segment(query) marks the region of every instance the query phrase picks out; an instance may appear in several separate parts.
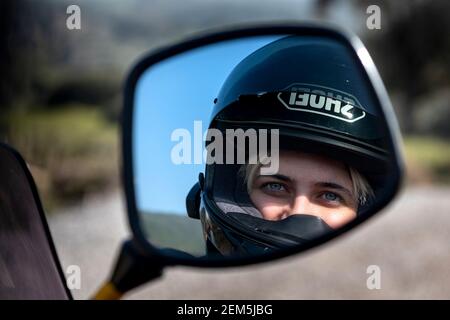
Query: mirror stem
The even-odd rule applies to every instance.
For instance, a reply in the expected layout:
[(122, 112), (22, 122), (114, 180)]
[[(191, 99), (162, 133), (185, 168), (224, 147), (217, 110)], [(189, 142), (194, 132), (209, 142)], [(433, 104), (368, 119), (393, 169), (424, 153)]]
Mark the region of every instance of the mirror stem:
[(134, 239), (123, 241), (123, 243), (113, 273), (109, 281), (103, 285), (94, 296), (93, 299), (98, 300), (119, 300), (126, 292), (154, 279), (158, 278), (162, 275), (162, 271), (165, 266), (164, 262), (160, 258), (150, 256), (143, 251)]

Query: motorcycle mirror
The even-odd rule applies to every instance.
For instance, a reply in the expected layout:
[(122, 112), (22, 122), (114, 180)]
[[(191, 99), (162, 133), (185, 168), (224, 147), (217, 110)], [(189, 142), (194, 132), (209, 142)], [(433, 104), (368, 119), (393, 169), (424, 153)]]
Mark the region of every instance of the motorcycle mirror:
[(125, 86), (123, 121), (123, 169), (129, 222), (135, 239), (148, 255), (167, 265), (183, 265), (209, 267), (235, 266), (266, 261), (300, 252), (327, 242), (358, 226), (383, 209), (398, 193), (403, 177), (403, 159), (398, 124), (383, 83), (367, 50), (357, 36), (332, 28), (313, 25), (273, 25), (241, 28), (210, 33), (149, 53), (131, 69)]

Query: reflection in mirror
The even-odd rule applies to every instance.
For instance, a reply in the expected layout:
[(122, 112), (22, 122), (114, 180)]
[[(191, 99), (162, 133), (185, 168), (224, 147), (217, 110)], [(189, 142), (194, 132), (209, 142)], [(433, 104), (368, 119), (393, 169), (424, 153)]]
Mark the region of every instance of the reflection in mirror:
[(361, 64), (352, 50), (338, 41), (329, 37), (276, 35), (243, 38), (216, 43), (188, 51), (157, 63), (144, 72), (137, 83), (134, 100), (133, 127), (134, 181), (137, 205), (142, 229), (153, 245), (192, 256), (237, 256), (256, 255), (302, 244), (343, 226), (360, 215), (364, 215), (380, 198), (383, 190), (389, 182), (389, 155), (385, 125), (377, 98)]

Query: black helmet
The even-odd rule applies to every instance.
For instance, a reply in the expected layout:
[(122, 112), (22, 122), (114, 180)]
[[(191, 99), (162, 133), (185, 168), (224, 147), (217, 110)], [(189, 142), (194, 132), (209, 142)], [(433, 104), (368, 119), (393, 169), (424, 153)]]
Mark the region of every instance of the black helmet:
[[(354, 54), (351, 49), (329, 38), (313, 36), (289, 36), (270, 43), (249, 55), (236, 66), (223, 84), (215, 103), (209, 127), (223, 131), (230, 129), (278, 129), (280, 149), (297, 149), (329, 156), (357, 169), (367, 180), (376, 194), (387, 165), (387, 152), (384, 143), (384, 127), (379, 118), (377, 101), (371, 89), (366, 87), (365, 71), (352, 58)], [(332, 229), (318, 217), (300, 214), (278, 221), (267, 221), (258, 217), (258, 213), (251, 201), (240, 173), (241, 164), (214, 164), (206, 164), (205, 177), (201, 173), (199, 181), (190, 192), (187, 199), (188, 213), (190, 217), (201, 219), (209, 253), (216, 252), (223, 254), (255, 254), (273, 249), (286, 247), (307, 241), (325, 232)], [(365, 209), (362, 205), (358, 213)]]

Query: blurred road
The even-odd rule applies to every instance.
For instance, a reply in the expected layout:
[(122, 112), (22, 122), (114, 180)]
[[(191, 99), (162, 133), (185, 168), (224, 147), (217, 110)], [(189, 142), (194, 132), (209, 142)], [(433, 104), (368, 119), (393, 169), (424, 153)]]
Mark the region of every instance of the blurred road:
[[(367, 223), (339, 239), (301, 255), (261, 265), (242, 268), (211, 270), (178, 267), (167, 270), (163, 278), (140, 288), (127, 295), (128, 299), (420, 299), (450, 299), (450, 188), (430, 187), (409, 188), (388, 208)], [(109, 274), (118, 247), (122, 239), (127, 236), (128, 230), (122, 194), (116, 193), (87, 200), (79, 206), (52, 215), (49, 222), (57, 249), (64, 269), (73, 264), (80, 266), (82, 273), (82, 286), (80, 290), (72, 290), (75, 299), (87, 299)], [(369, 265), (378, 265), (381, 269), (381, 290), (369, 290), (366, 286), (367, 275), (366, 270)]]

